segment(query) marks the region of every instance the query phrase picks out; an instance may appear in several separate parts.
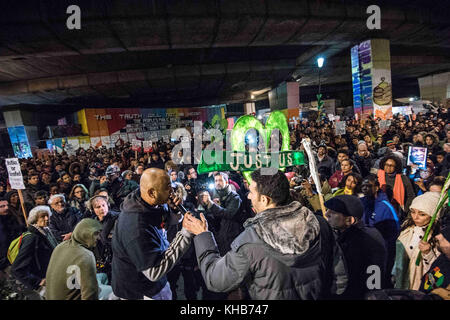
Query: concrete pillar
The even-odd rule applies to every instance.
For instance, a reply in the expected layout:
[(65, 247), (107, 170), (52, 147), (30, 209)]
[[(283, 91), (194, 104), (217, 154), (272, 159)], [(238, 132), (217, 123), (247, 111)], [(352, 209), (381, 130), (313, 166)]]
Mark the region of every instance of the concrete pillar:
[(422, 100), (429, 100), (437, 104), (446, 104), (448, 98), (450, 100), (450, 72), (442, 73), (423, 77), (418, 79), (420, 90), (420, 95)]
[(251, 103), (245, 103), (244, 106), (244, 110), (245, 114), (249, 114), (256, 113), (256, 109), (255, 104), (254, 102), (249, 102)]
[(386, 119), (391, 119), (393, 115), (392, 112), (392, 88), (390, 58), (390, 44), (388, 39), (371, 39), (363, 42), (351, 48), (352, 81), (354, 112), (360, 114), (363, 119), (372, 114), (377, 118)]
[(299, 109), (299, 86), (298, 82), (284, 82), (280, 84), (277, 88), (272, 89), (269, 93), (269, 104), (272, 111), (276, 110), (291, 109)]

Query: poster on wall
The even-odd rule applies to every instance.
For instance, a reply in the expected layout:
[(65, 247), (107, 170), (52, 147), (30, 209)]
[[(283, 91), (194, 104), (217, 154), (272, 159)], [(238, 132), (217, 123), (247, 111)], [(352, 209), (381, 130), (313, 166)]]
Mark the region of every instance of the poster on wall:
[(81, 136), (83, 137), (79, 137), (79, 142), (80, 148), (84, 149), (85, 150), (89, 149), (91, 147), (91, 143), (90, 138), (89, 136)]
[(107, 148), (111, 148), (111, 137), (109, 136), (101, 136), (102, 146), (106, 147)]
[(100, 148), (102, 146), (101, 137), (92, 137), (90, 138), (91, 144), (91, 146), (94, 148)]
[(33, 158), (32, 152), (24, 126), (17, 126), (15, 127), (8, 127), (8, 131), (11, 143), (14, 153), (15, 157), (20, 159), (27, 158)]
[(120, 140), (124, 141), (122, 142), (125, 143), (129, 142), (128, 135), (127, 133), (120, 133)]
[(52, 153), (54, 152), (54, 149), (55, 147), (52, 140), (46, 140), (46, 145), (48, 150)]
[(77, 138), (68, 138), (65, 147), (65, 151), (66, 151), (68, 155), (75, 155), (80, 146), (79, 143), (79, 139)]
[(63, 150), (63, 139), (59, 138), (57, 139), (53, 139), (53, 143), (56, 151), (57, 153), (61, 153)]
[(393, 119), (392, 100), (391, 74), (390, 70), (380, 69), (373, 69), (373, 81), (374, 85), (373, 92), (373, 98), (374, 114), (375, 118), (379, 118), (383, 120)]
[(135, 141), (137, 138), (135, 133), (128, 133), (128, 141), (130, 141), (132, 143), (134, 139)]

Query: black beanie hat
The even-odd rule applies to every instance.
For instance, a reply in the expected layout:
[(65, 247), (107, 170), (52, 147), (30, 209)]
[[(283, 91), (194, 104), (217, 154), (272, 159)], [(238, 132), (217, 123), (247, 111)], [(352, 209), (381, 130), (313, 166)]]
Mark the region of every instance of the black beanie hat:
[(336, 212), (341, 213), (346, 216), (352, 216), (361, 219), (363, 215), (364, 209), (361, 201), (357, 196), (349, 195), (340, 195), (336, 196), (325, 202), (325, 207)]
[(441, 232), (440, 232), (446, 240), (450, 242), (450, 225), (447, 225), (441, 228)]

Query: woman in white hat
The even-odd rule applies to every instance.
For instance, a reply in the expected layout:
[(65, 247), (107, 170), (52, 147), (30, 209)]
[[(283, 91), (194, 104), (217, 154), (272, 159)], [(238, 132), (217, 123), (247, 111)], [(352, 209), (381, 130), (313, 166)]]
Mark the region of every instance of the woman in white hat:
[[(440, 253), (434, 243), (434, 236), (433, 231), (437, 225), (435, 222), (428, 237), (428, 243), (422, 240), (437, 206), (439, 201), (440, 196), (438, 192), (427, 192), (413, 199), (410, 209), (410, 214), (402, 225), (402, 230), (397, 240), (395, 264), (392, 273), (395, 278), (395, 288), (402, 289), (418, 290), (423, 276), (428, 270)], [(416, 264), (416, 259), (421, 251), (422, 257), (418, 266)]]

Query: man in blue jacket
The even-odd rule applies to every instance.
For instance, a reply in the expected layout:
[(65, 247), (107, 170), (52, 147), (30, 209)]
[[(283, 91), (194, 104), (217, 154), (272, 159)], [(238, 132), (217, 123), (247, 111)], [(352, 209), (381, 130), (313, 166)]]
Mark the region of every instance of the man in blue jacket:
[(366, 226), (375, 227), (382, 235), (385, 241), (387, 251), (386, 278), (385, 286), (392, 287), (389, 276), (394, 264), (395, 256), (396, 239), (398, 238), (400, 230), (400, 223), (397, 213), (391, 204), (386, 194), (380, 190), (380, 186), (376, 175), (370, 174), (363, 180), (361, 189), (364, 195), (361, 199), (364, 207), (364, 213), (362, 219)]
[(182, 202), (179, 198), (169, 199), (172, 190), (169, 175), (163, 170), (155, 167), (145, 170), (140, 180), (140, 188), (135, 190), (127, 196), (121, 206), (121, 211), (115, 227), (112, 242), (113, 257), (112, 262), (112, 286), (114, 294), (121, 299), (134, 300), (172, 300), (172, 293), (166, 275), (177, 263), (189, 248), (192, 241), (193, 235), (185, 229), (185, 219), (182, 224), (183, 228), (177, 233), (170, 246), (164, 233), (160, 227), (163, 222), (167, 225), (178, 224), (183, 216), (173, 209)]

